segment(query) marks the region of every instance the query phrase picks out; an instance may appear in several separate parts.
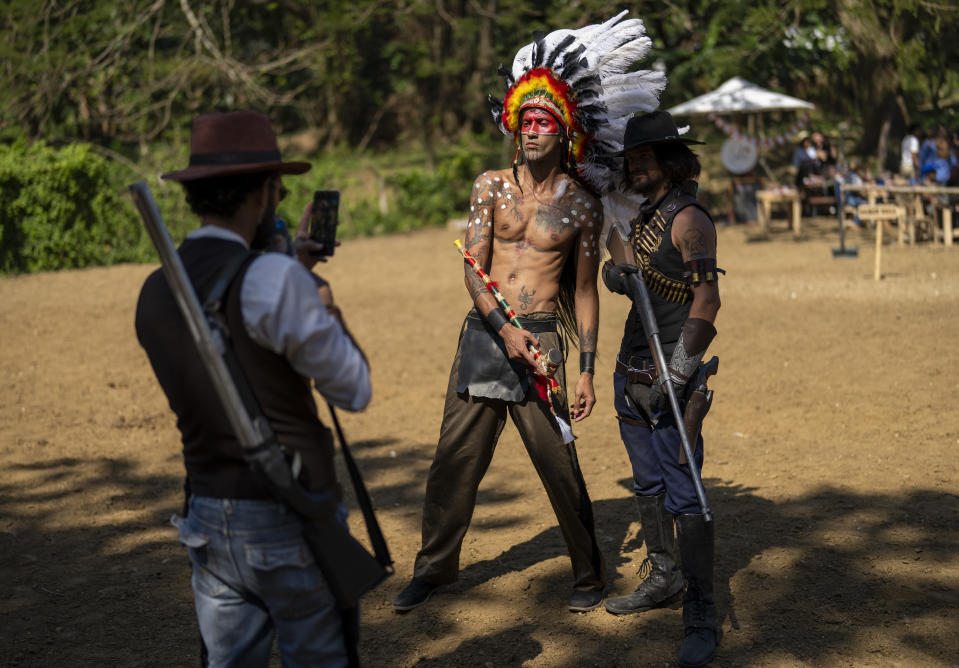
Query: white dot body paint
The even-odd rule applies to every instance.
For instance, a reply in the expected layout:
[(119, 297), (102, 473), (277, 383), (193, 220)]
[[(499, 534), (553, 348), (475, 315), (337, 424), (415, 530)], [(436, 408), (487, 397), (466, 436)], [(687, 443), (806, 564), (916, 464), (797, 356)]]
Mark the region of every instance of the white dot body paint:
[(585, 203), (585, 208), (590, 209), (592, 206), (592, 204), (588, 202)]
[(505, 209), (506, 207), (505, 203), (504, 205), (503, 203), (501, 206), (501, 209)]
[(585, 254), (586, 257), (590, 257), (590, 252), (588, 251), (586, 251)]
[(570, 221), (570, 219), (565, 217), (562, 220), (563, 223), (567, 223), (567, 225)]
[(574, 210), (571, 211), (572, 215), (578, 215), (578, 211), (574, 209)]
[(501, 181), (500, 180), (500, 178), (498, 177), (494, 177), (494, 180), (497, 182)]
[(513, 198), (512, 197), (511, 194), (506, 194), (506, 198), (509, 199)]
[(510, 187), (510, 183), (506, 182), (504, 184), (505, 188), (509, 189)]
[(583, 247), (587, 247), (587, 242), (585, 241), (583, 241), (582, 244)]

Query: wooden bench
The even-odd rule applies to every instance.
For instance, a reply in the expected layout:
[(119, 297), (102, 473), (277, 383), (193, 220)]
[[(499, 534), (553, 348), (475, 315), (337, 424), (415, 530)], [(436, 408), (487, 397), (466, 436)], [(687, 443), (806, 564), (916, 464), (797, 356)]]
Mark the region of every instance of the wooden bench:
[(789, 206), (789, 219), (794, 236), (799, 236), (801, 229), (801, 199), (798, 191), (791, 189), (777, 189), (773, 190), (761, 190), (756, 192), (757, 210), (757, 216), (762, 236), (768, 236), (772, 204), (785, 204)]

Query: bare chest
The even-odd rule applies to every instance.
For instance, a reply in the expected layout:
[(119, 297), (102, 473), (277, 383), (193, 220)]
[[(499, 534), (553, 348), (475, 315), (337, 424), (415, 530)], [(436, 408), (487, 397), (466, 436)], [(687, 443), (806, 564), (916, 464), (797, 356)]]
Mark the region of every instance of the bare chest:
[(578, 234), (582, 224), (567, 201), (540, 201), (531, 196), (514, 195), (500, 200), (500, 206), (496, 208), (493, 214), (493, 227), (495, 238), (503, 242), (511, 242), (527, 244), (542, 250), (561, 250), (567, 247)]

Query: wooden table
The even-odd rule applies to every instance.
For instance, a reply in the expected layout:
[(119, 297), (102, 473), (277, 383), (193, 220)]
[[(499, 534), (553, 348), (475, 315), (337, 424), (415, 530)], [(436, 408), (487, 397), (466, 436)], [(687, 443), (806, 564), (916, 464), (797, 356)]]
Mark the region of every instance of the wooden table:
[[(951, 186), (939, 186), (917, 185), (913, 186), (868, 184), (854, 185), (841, 184), (842, 191), (849, 191), (862, 193), (870, 205), (875, 204), (880, 197), (887, 202), (891, 199), (900, 200), (907, 207), (908, 215), (907, 225), (911, 243), (915, 243), (915, 222), (926, 218), (923, 203), (923, 196), (930, 195), (959, 195), (959, 187)], [(955, 235), (952, 228), (952, 208), (934, 201), (933, 206), (941, 211), (942, 237), (945, 245), (950, 247), (959, 235)], [(900, 244), (902, 238), (900, 233)]]
[(801, 201), (799, 192), (794, 189), (776, 189), (772, 190), (761, 190), (756, 192), (757, 208), (757, 216), (762, 235), (768, 235), (772, 204), (784, 204), (791, 205), (789, 209), (791, 225), (794, 236), (799, 236), (801, 227)]

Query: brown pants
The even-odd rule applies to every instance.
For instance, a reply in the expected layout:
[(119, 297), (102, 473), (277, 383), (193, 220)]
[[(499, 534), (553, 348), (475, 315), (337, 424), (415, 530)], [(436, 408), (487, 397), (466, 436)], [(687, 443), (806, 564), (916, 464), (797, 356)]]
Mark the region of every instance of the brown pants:
[[(548, 406), (538, 398), (533, 387), (522, 402), (515, 403), (475, 397), (455, 391), (462, 352), (460, 348), (452, 365), (438, 446), (428, 476), (422, 523), (422, 547), (415, 560), (414, 575), (430, 584), (445, 584), (457, 580), (461, 547), (475, 507), (478, 487), (487, 470), (508, 413), (516, 426), (550, 500), (571, 557), (575, 590), (602, 590), (606, 584), (605, 564), (596, 542), (591, 505), (573, 443), (565, 444)], [(561, 347), (559, 335), (554, 331), (538, 334), (543, 351)], [(554, 399), (555, 408), (567, 420), (566, 398)], [(560, 388), (565, 388), (565, 375), (562, 365), (556, 374)]]

